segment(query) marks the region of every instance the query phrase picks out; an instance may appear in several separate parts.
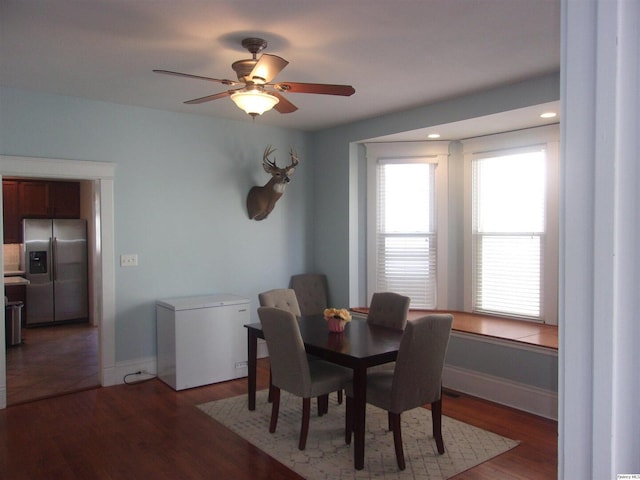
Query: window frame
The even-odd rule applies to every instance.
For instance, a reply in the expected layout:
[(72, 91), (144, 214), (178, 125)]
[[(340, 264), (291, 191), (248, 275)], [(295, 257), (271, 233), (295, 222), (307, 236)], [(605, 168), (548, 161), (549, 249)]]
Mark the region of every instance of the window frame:
[(485, 158), (492, 153), (498, 155), (539, 146), (544, 147), (546, 151), (545, 210), (545, 223), (543, 248), (544, 258), (542, 265), (542, 273), (541, 310), (539, 319), (514, 315), (513, 318), (555, 325), (558, 323), (558, 275), (559, 233), (559, 125), (546, 126), (482, 137), (463, 141), (464, 173), (464, 310), (470, 312), (474, 312), (474, 300), (473, 269), (474, 265), (473, 218), (473, 196), (472, 161), (476, 158)]
[(392, 161), (400, 163), (422, 162), (435, 164), (435, 193), (436, 253), (436, 308), (441, 305), (447, 305), (447, 287), (448, 233), (448, 170), (449, 142), (409, 142), (365, 143), (367, 172), (367, 219), (366, 226), (367, 236), (367, 276), (367, 304), (369, 304), (377, 283), (377, 260), (378, 256), (377, 239), (378, 172), (377, 167), (380, 161)]

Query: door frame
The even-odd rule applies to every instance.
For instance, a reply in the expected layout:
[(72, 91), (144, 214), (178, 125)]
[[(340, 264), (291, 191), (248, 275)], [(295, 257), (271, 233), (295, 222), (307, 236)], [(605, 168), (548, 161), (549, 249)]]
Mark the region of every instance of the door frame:
[[(91, 215), (89, 226), (96, 238), (95, 246), (90, 253), (89, 261), (93, 266), (93, 282), (94, 302), (93, 313), (96, 317), (93, 323), (98, 326), (99, 336), (99, 378), (101, 386), (108, 386), (117, 384), (115, 373), (115, 257), (114, 226), (114, 187), (115, 163), (13, 156), (0, 155), (0, 179), (5, 176), (46, 179), (69, 179), (91, 181), (93, 185)], [(6, 378), (6, 353), (4, 340), (0, 344), (0, 409), (6, 408), (7, 387)], [(4, 263), (3, 254), (0, 249), (1, 286), (4, 291)], [(0, 339), (5, 337), (4, 308), (0, 325)], [(3, 231), (3, 215), (0, 207), (0, 236)], [(2, 189), (0, 181), (0, 194)]]

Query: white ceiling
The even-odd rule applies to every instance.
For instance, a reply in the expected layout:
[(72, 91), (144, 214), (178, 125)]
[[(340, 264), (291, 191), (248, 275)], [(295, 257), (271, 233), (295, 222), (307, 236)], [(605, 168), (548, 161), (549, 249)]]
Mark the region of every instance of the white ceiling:
[[(198, 105), (184, 105), (183, 101), (227, 90), (225, 86), (209, 82), (152, 73), (152, 69), (164, 69), (217, 78), (235, 78), (231, 63), (251, 55), (239, 45), (243, 37), (260, 36), (270, 43), (264, 52), (281, 56), (291, 63), (277, 76), (276, 81), (351, 84), (357, 92), (351, 97), (287, 93), (287, 98), (300, 108), (293, 114), (280, 114), (272, 110), (255, 119), (256, 123), (311, 131), (364, 119), (510, 83), (560, 70), (560, 0), (108, 0), (0, 0), (0, 85), (109, 102), (248, 121), (252, 119), (226, 98)], [(461, 129), (455, 135), (476, 136), (471, 134)], [(401, 139), (415, 139), (419, 131)]]

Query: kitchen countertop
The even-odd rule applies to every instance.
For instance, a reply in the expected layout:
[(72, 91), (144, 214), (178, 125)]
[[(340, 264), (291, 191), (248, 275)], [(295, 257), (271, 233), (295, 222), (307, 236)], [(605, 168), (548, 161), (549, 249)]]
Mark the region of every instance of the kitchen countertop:
[(5, 286), (16, 285), (26, 285), (30, 284), (29, 280), (23, 277), (17, 276), (5, 276), (4, 278), (4, 282)]
[(14, 276), (21, 276), (25, 274), (25, 271), (23, 270), (6, 270), (4, 271), (4, 275), (5, 277)]

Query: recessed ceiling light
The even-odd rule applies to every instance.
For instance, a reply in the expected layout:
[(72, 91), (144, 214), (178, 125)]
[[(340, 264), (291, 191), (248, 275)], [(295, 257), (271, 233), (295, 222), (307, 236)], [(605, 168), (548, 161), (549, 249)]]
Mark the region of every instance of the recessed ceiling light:
[(441, 135), (437, 133), (430, 133), (432, 134), (428, 134), (427, 138), (431, 139), (435, 139), (440, 138)]
[(540, 117), (546, 119), (550, 118), (554, 118), (558, 115), (554, 112), (545, 112), (540, 115)]

